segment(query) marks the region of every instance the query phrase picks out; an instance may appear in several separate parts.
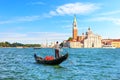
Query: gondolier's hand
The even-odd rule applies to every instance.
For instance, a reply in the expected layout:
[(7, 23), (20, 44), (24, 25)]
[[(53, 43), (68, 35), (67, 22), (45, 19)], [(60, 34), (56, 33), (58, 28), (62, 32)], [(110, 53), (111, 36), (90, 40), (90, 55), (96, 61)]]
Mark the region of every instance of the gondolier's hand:
[(58, 47), (61, 49), (62, 49), (62, 46)]

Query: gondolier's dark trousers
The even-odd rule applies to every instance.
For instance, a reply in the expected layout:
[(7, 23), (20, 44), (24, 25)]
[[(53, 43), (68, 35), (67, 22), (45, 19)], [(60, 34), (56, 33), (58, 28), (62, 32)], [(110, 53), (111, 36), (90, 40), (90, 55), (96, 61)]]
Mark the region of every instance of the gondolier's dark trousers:
[(55, 58), (58, 58), (59, 56), (59, 50), (57, 49), (55, 49)]

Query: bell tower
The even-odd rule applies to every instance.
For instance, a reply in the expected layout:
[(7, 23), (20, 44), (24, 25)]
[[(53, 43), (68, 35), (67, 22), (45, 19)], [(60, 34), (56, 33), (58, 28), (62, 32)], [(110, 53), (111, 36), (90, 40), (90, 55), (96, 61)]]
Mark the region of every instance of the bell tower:
[(73, 40), (77, 40), (78, 33), (77, 24), (76, 15), (74, 15), (73, 26)]

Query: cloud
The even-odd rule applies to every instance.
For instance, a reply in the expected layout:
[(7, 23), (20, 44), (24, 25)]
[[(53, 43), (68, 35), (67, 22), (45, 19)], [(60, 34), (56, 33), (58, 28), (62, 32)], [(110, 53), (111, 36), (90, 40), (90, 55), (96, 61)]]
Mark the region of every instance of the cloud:
[(44, 5), (46, 3), (42, 2), (33, 2), (32, 4), (36, 5), (36, 4), (40, 5)]
[(94, 17), (90, 19), (86, 20), (88, 21), (92, 21), (96, 22), (97, 21), (101, 22), (106, 21), (114, 23), (116, 25), (120, 25), (120, 18), (119, 13), (120, 15), (120, 10), (113, 10), (115, 11), (111, 11), (97, 14), (98, 15), (94, 15)]
[(24, 16), (22, 17), (15, 17), (15, 18), (3, 21), (0, 21), (0, 24), (6, 24), (10, 23), (23, 22), (28, 22), (35, 21), (41, 19), (41, 16)]
[(113, 15), (120, 14), (120, 10), (116, 10), (114, 11), (106, 12), (98, 14), (99, 15), (104, 16)]
[(49, 40), (63, 40), (69, 36), (69, 34), (65, 33), (51, 32), (30, 32), (29, 34), (34, 36), (35, 37), (41, 37), (42, 40), (48, 39)]
[(120, 17), (119, 19), (115, 19), (113, 22), (117, 25), (120, 25)]
[(42, 2), (38, 1), (40, 2), (31, 2), (27, 4), (29, 5), (46, 5), (44, 4), (46, 3)]
[[(82, 3), (76, 2), (78, 3), (71, 3), (62, 5), (57, 7), (57, 9), (49, 12), (49, 14), (47, 13), (45, 13), (41, 15), (26, 16), (20, 17), (14, 17), (11, 19), (5, 20), (1, 20), (0, 23), (1, 24), (15, 23), (20, 22), (29, 22), (39, 20), (43, 18), (51, 18), (52, 16), (63, 15), (79, 14), (84, 14), (97, 10), (95, 9), (99, 9), (99, 6), (95, 5), (97, 4), (87, 3)], [(40, 2), (32, 2), (32, 4), (44, 4), (46, 3)]]
[(0, 21), (0, 24), (4, 24), (13, 23), (13, 21), (12, 20), (8, 20), (6, 21)]
[(40, 19), (40, 16), (26, 16), (18, 18), (15, 20), (19, 22), (30, 21), (34, 21)]
[(110, 17), (97, 17), (95, 18), (90, 19), (87, 21), (108, 21), (113, 23), (117, 25), (120, 25), (120, 18)]
[(0, 33), (1, 37), (0, 35), (0, 38), (8, 37), (6, 38), (15, 38), (26, 37), (27, 35), (26, 34), (14, 33)]
[(58, 6), (56, 10), (54, 11), (50, 11), (50, 15), (52, 16), (61, 15), (65, 15), (78, 14), (84, 14), (97, 10), (95, 9), (99, 9), (99, 6), (95, 5), (97, 4), (87, 3), (83, 3), (75, 2), (77, 3), (72, 3), (61, 5), (63, 6)]
[(66, 40), (68, 38), (69, 34), (65, 33), (67, 34), (64, 33), (52, 32), (30, 32), (26, 33), (0, 33), (0, 41), (16, 42), (25, 43), (45, 43), (47, 40), (48, 42), (61, 41)]

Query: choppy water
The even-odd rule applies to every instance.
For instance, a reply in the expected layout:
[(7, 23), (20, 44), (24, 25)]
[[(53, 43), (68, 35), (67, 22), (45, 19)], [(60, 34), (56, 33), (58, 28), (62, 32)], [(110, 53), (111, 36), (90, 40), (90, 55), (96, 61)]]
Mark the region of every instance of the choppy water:
[(66, 53), (64, 52), (69, 52), (69, 58), (64, 62), (58, 66), (54, 66), (42, 65), (36, 63), (34, 59), (33, 54), (36, 53), (40, 56), (46, 57), (44, 56), (49, 55), (54, 55), (53, 50), (54, 49), (39, 49), (35, 50), (31, 48), (22, 49), (10, 48), (0, 48), (0, 80), (120, 80), (120, 49), (64, 49), (62, 50), (62, 54)]

